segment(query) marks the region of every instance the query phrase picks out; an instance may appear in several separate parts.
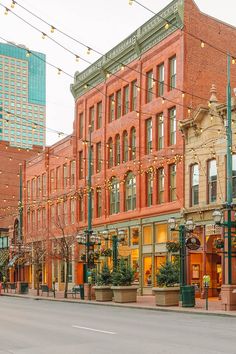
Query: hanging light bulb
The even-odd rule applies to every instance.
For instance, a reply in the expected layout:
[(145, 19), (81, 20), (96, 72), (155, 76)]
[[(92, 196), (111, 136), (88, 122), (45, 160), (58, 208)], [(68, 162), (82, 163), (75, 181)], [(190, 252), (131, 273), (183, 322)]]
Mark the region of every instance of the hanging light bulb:
[(110, 77), (110, 73), (109, 72), (106, 74), (106, 78), (109, 78)]
[(122, 72), (123, 71), (124, 71), (125, 68), (123, 64), (121, 67)]
[(29, 57), (31, 53), (28, 49), (26, 52), (26, 57)]
[(42, 39), (45, 39), (46, 38), (46, 34), (42, 32)]
[(8, 15), (9, 10), (6, 6), (5, 11), (5, 13), (3, 14)]
[(91, 48), (88, 47), (87, 50), (87, 55), (90, 55), (91, 51)]
[(76, 57), (76, 62), (79, 62), (80, 58), (77, 54), (75, 57)]
[(201, 42), (201, 48), (204, 48), (205, 46), (205, 44), (202, 40)]
[(183, 91), (182, 93), (182, 98), (186, 97), (185, 96), (185, 93)]
[(170, 23), (166, 22), (165, 27), (166, 30), (169, 29), (169, 24)]
[(133, 0), (129, 0), (129, 2), (128, 2), (130, 6), (133, 4)]
[(192, 113), (191, 112), (191, 108), (188, 108), (188, 114)]
[(59, 68), (58, 69), (58, 75), (60, 75), (62, 70)]
[(232, 64), (234, 65), (236, 63), (236, 59), (232, 57)]
[(51, 30), (50, 28), (51, 33), (54, 33), (55, 29), (55, 27), (51, 25)]
[(14, 0), (12, 0), (11, 7), (12, 8), (14, 8), (16, 3)]
[(163, 96), (162, 98), (162, 104), (166, 103), (165, 102), (165, 98)]

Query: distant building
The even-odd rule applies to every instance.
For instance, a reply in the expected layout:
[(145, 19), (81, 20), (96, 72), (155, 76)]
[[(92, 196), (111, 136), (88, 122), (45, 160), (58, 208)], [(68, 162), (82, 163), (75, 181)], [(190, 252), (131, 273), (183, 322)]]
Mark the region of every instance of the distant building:
[(41, 53), (30, 51), (25, 47), (20, 45), (0, 43), (0, 140), (7, 141), (13, 146), (25, 148), (30, 148), (34, 145), (45, 146), (45, 128), (46, 106), (46, 72), (45, 55)]

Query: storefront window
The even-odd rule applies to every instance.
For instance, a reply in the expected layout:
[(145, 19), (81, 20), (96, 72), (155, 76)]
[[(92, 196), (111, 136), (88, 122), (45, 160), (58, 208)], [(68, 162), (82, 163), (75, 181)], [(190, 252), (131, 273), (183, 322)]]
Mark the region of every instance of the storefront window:
[(139, 228), (134, 228), (132, 229), (131, 230), (131, 245), (134, 246), (140, 245), (139, 244)]
[(143, 258), (143, 278), (144, 286), (152, 286), (152, 258), (151, 256), (147, 256)]
[(150, 226), (144, 226), (143, 229), (143, 244), (145, 245), (152, 244), (152, 227)]
[(159, 256), (155, 256), (155, 284), (156, 282), (156, 275), (158, 274), (161, 267), (163, 265), (166, 263), (166, 255), (157, 255)]
[(134, 272), (134, 281), (137, 282), (139, 281), (139, 252), (138, 247), (137, 249), (133, 249), (131, 252), (131, 266)]
[(168, 230), (167, 224), (159, 224), (155, 225), (155, 243), (163, 243), (167, 242), (167, 238)]

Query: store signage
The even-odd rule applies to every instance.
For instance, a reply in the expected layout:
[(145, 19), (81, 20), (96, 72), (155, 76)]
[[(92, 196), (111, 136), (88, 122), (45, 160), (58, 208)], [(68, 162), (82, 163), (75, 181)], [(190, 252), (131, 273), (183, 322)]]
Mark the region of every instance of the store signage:
[(119, 255), (123, 257), (129, 257), (127, 256), (131, 255), (131, 250), (129, 246), (124, 245), (120, 245), (118, 248)]
[(195, 236), (192, 236), (188, 238), (186, 242), (186, 247), (191, 250), (198, 250), (200, 248), (201, 244), (199, 239)]

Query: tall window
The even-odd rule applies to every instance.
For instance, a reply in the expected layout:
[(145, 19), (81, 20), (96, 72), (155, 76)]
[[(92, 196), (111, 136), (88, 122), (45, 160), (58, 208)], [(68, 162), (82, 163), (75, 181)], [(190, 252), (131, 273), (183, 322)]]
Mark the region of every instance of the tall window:
[(97, 156), (97, 171), (98, 173), (101, 172), (102, 166), (101, 151), (101, 142), (99, 142), (99, 144), (98, 142), (96, 146)]
[(79, 151), (79, 179), (83, 179), (83, 151)]
[(61, 188), (61, 168), (59, 165), (56, 169), (56, 188), (57, 190)]
[(232, 197), (235, 198), (236, 198), (236, 155), (234, 155), (236, 154), (232, 155)]
[(176, 57), (172, 57), (169, 61), (170, 76), (169, 81), (170, 79), (170, 90), (174, 89), (176, 86)]
[(40, 196), (41, 186), (41, 177), (39, 176), (37, 177), (36, 186), (36, 197), (39, 197)]
[(31, 193), (34, 200), (36, 196), (36, 180), (34, 177), (31, 182), (31, 187), (32, 193)]
[(55, 172), (53, 168), (50, 172), (50, 191), (52, 194), (55, 190)]
[(84, 219), (84, 201), (82, 196), (80, 197), (79, 198), (79, 221), (83, 221)]
[(42, 195), (45, 196), (46, 196), (47, 192), (47, 179), (46, 174), (45, 172), (42, 176)]
[(132, 172), (131, 172), (127, 175), (125, 183), (125, 200), (126, 204), (125, 207), (126, 211), (133, 210), (137, 209), (136, 208), (136, 178)]
[(176, 144), (176, 108), (174, 107), (169, 110), (169, 120), (170, 124), (169, 137), (169, 141), (170, 145), (172, 145)]
[(68, 171), (67, 164), (64, 164), (63, 167), (63, 188), (66, 188), (67, 187), (68, 175)]
[(92, 106), (91, 108), (90, 106), (89, 113), (89, 123), (91, 127), (91, 131), (94, 131), (94, 112), (95, 114), (94, 106)]
[(146, 101), (147, 103), (151, 101), (153, 98), (153, 72), (152, 70), (147, 73), (147, 94), (146, 98), (147, 97)]
[(70, 202), (70, 218), (71, 224), (74, 224), (75, 222), (75, 199), (71, 199)]
[(129, 153), (128, 146), (128, 134), (126, 130), (123, 134), (123, 162), (127, 162), (128, 160), (128, 151)]
[(158, 66), (158, 96), (163, 96), (164, 94), (164, 63), (163, 63)]
[(97, 188), (96, 190), (96, 194), (97, 204), (96, 202), (97, 210), (97, 216), (98, 218), (102, 216), (102, 193), (101, 188)]
[(198, 205), (199, 203), (199, 168), (198, 164), (195, 164), (191, 166), (190, 174), (191, 180), (191, 189), (190, 204), (191, 206)]
[(152, 151), (152, 118), (148, 118), (150, 119), (147, 119), (145, 123), (146, 123), (146, 154), (150, 154)]
[(76, 169), (75, 160), (72, 160), (70, 163), (70, 185), (73, 186), (75, 185), (75, 177)]
[(131, 110), (134, 111), (136, 110), (137, 104), (137, 80), (135, 80), (134, 82), (133, 80), (131, 87), (132, 93), (131, 106)]
[(108, 141), (108, 168), (111, 168), (113, 165), (113, 142), (111, 137)]
[(109, 122), (112, 122), (115, 118), (114, 110), (115, 104), (114, 99), (114, 95), (113, 93), (110, 97), (109, 95)]
[(110, 198), (110, 215), (119, 213), (120, 211), (120, 187), (119, 182), (117, 178), (113, 177), (111, 180), (111, 187), (109, 196)]
[(212, 160), (208, 161), (208, 203), (211, 203), (216, 202), (217, 198), (217, 169), (216, 160)]
[(63, 216), (64, 224), (67, 225), (68, 225), (68, 215), (67, 204), (67, 200), (64, 200), (63, 205)]
[(157, 197), (157, 202), (158, 204), (162, 204), (164, 201), (164, 183), (165, 177), (164, 172), (164, 168), (159, 168), (157, 171), (157, 182), (158, 186)]
[(119, 165), (120, 163), (120, 135), (116, 135), (115, 140), (115, 165)]
[(42, 208), (42, 228), (45, 228), (46, 226), (46, 208)]
[(152, 172), (148, 172), (147, 174), (146, 172), (146, 185), (147, 201), (147, 205), (148, 207), (153, 205), (153, 174)]
[(177, 165), (173, 164), (169, 166), (169, 171), (170, 187), (169, 185), (170, 189), (170, 201), (175, 201), (176, 199), (176, 166)]
[(29, 201), (31, 196), (30, 189), (30, 182), (28, 179), (27, 184), (27, 198)]
[(97, 103), (97, 129), (100, 129), (102, 126), (102, 102), (98, 102), (100, 103)]
[(163, 113), (161, 113), (157, 115), (157, 150), (163, 149), (164, 147), (164, 124)]
[(136, 159), (136, 129), (133, 127), (131, 130), (131, 158), (132, 160)]
[(124, 106), (123, 113), (126, 114), (129, 112), (129, 107), (130, 103), (129, 98), (129, 85), (128, 85), (124, 87)]
[(79, 116), (79, 138), (80, 140), (83, 136), (83, 113), (80, 113)]
[(122, 105), (121, 96), (121, 90), (118, 90), (116, 93), (116, 117), (117, 119), (121, 117), (121, 109)]

